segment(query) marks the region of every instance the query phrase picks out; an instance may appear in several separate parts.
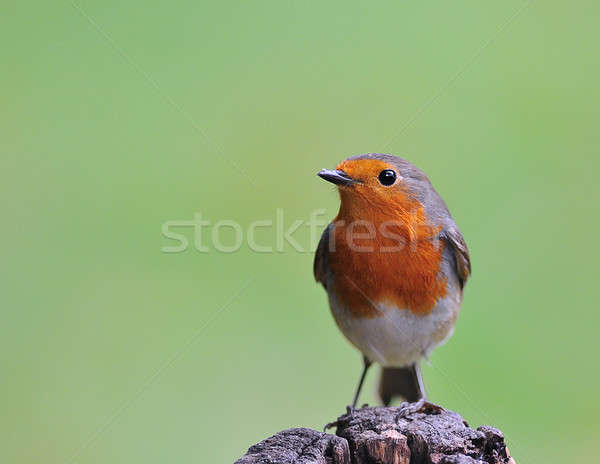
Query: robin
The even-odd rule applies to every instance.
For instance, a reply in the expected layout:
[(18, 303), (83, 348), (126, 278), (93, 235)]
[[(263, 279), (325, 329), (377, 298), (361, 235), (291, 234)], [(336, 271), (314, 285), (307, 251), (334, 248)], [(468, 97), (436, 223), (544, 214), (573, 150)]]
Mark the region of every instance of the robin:
[(463, 288), (471, 272), (470, 259), (466, 244), (445, 203), (422, 171), (404, 159), (388, 154), (366, 154), (348, 158), (340, 163), (335, 170), (322, 170), (317, 175), (337, 186), (341, 201), (338, 214), (321, 235), (314, 262), (314, 275), (327, 291), (331, 311), (338, 327), (349, 341), (362, 352), (364, 364), (351, 406), (355, 409), (367, 371), (373, 362), (383, 367), (378, 392), (383, 404), (388, 405), (396, 396), (422, 407), (426, 397), (419, 364), (436, 347), (444, 343), (452, 334), (463, 297)]

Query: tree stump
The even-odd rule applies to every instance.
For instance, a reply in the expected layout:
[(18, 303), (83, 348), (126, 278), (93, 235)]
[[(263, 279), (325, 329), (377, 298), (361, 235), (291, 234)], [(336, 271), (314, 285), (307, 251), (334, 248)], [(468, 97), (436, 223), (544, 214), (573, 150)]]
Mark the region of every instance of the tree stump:
[(495, 428), (486, 425), (472, 430), (457, 412), (427, 406), (416, 412), (411, 412), (403, 416), (399, 415), (401, 407), (365, 407), (337, 418), (335, 435), (305, 428), (294, 428), (283, 431), (251, 447), (235, 464), (515, 464), (506, 447), (503, 434)]

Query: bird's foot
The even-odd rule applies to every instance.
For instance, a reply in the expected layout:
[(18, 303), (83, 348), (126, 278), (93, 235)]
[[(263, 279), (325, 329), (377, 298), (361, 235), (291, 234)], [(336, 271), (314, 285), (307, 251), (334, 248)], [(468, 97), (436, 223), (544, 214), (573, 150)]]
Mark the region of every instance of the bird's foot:
[(334, 427), (338, 427), (337, 426), (339, 422), (337, 419), (336, 421), (327, 423), (323, 428), (323, 432), (328, 432), (326, 431)]
[(361, 409), (368, 406), (369, 405), (365, 403), (359, 408), (358, 409), (351, 405), (346, 406), (346, 413), (339, 417), (336, 421), (328, 423), (325, 425), (323, 431), (325, 432), (329, 429), (339, 425), (339, 422), (344, 419), (351, 418), (352, 418), (355, 412), (359, 409)]
[(403, 419), (412, 414), (419, 412), (428, 412), (438, 414), (445, 410), (444, 408), (434, 403), (429, 402), (425, 398), (413, 403), (404, 402), (400, 405), (400, 409), (396, 417), (396, 423), (401, 419)]

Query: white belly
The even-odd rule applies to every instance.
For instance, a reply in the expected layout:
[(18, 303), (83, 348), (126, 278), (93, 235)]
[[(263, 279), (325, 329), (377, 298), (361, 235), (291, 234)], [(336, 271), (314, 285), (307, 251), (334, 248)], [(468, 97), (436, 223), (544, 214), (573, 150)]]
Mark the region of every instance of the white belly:
[(452, 333), (461, 302), (461, 291), (451, 291), (447, 296), (439, 301), (428, 315), (416, 315), (408, 310), (383, 305), (379, 305), (381, 316), (370, 318), (356, 318), (351, 316), (347, 308), (330, 292), (329, 299), (331, 310), (338, 326), (348, 340), (372, 361), (388, 367), (400, 367), (409, 365), (427, 356), (437, 346), (443, 344)]

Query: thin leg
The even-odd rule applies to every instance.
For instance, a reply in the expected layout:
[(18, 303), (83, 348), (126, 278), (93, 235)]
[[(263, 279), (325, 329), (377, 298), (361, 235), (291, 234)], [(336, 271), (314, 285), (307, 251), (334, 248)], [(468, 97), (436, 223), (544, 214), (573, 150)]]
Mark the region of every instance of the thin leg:
[(438, 414), (444, 410), (444, 408), (434, 403), (427, 401), (426, 394), (420, 368), (417, 362), (413, 365), (414, 383), (420, 393), (418, 401), (414, 402), (405, 402), (400, 405), (400, 410), (396, 418), (397, 421), (411, 414), (422, 411), (429, 411)]
[(361, 389), (368, 370), (372, 363), (366, 356), (363, 356), (363, 361), (364, 365), (354, 397), (352, 405), (352, 409), (355, 409), (357, 404)]
[(399, 397), (408, 402), (415, 402), (425, 397), (425, 391), (418, 363), (411, 364), (413, 365), (402, 367), (383, 367), (381, 373), (379, 385), (379, 395), (383, 404), (388, 407), (395, 397)]
[(418, 363), (414, 363), (414, 368), (415, 380), (417, 385), (420, 392), (420, 398), (426, 400), (427, 395), (425, 389), (421, 371), (420, 367)]

